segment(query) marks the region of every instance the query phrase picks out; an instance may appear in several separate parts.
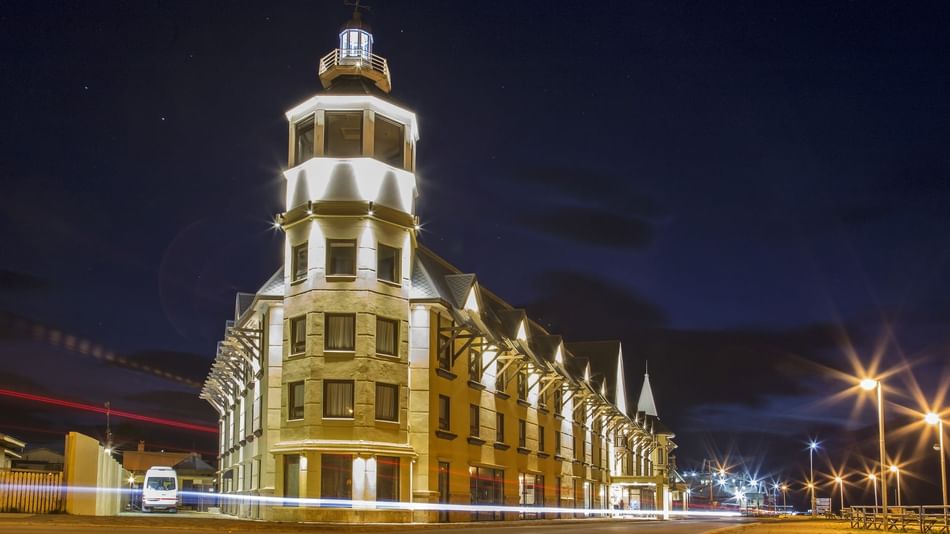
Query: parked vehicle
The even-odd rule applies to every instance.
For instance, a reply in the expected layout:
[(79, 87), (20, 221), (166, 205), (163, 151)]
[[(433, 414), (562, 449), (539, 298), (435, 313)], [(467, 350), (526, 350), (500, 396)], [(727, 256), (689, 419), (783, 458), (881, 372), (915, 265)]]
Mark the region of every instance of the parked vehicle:
[(147, 470), (143, 484), (141, 511), (146, 513), (156, 510), (165, 510), (177, 513), (178, 500), (177, 473), (172, 467), (156, 466)]

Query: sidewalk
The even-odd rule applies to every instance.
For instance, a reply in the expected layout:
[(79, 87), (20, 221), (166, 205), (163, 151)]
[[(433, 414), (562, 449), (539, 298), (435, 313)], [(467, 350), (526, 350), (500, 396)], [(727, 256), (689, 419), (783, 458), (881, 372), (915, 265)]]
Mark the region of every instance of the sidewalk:
[(848, 521), (844, 520), (817, 520), (806, 518), (800, 519), (764, 520), (758, 523), (725, 528), (715, 532), (719, 534), (812, 534), (866, 533), (870, 531), (850, 528)]

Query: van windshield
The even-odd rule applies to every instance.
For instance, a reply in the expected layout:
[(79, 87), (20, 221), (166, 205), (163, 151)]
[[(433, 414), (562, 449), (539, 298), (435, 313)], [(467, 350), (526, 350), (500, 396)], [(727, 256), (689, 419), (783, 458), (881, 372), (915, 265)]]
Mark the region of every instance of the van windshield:
[(176, 489), (176, 480), (172, 477), (151, 477), (147, 479), (146, 487), (151, 490), (168, 491)]

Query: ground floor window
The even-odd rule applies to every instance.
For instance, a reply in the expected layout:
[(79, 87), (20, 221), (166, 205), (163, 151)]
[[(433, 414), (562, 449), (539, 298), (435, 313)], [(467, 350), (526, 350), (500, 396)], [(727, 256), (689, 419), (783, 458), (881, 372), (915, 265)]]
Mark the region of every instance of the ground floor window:
[[(504, 470), (471, 466), (470, 471), (470, 483), (471, 503), (478, 505), (504, 505)], [(503, 512), (493, 511), (474, 511), (474, 520), (503, 520)]]
[[(283, 484), (283, 493), (284, 497), (294, 499), (299, 498), (300, 464), (300, 455), (286, 455), (284, 459)], [(284, 502), (285, 506), (295, 506), (296, 502)]]
[[(446, 462), (439, 462), (438, 467), (438, 483), (439, 503), (449, 503), (449, 482), (450, 464)], [(447, 522), (449, 518), (447, 510), (439, 510), (439, 522)]]
[[(544, 476), (540, 475), (521, 473), (519, 476), (519, 504), (526, 506), (544, 506)], [(536, 513), (522, 513), (522, 518), (537, 518), (540, 516)]]
[(376, 496), (377, 501), (399, 501), (400, 473), (400, 459), (397, 457), (380, 456), (376, 457), (377, 471)]
[(351, 455), (321, 454), (321, 497), (327, 499), (335, 499), (350, 500), (352, 497), (352, 467), (353, 459)]

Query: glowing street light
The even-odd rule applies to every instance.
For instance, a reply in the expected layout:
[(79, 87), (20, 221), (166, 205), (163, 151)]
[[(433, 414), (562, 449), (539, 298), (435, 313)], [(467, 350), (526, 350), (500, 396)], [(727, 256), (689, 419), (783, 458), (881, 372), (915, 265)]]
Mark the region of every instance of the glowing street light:
[(840, 486), (840, 505), (841, 513), (844, 514), (844, 498), (843, 491), (844, 493), (843, 482), (843, 478), (840, 476), (834, 476), (834, 482)]
[(783, 483), (780, 487), (781, 490), (783, 495), (783, 511), (787, 512), (787, 493), (788, 487), (787, 485)]
[(874, 492), (875, 509), (878, 505), (877, 488), (877, 482), (876, 484), (877, 476), (873, 473), (868, 474), (868, 480), (870, 480), (872, 484)]
[(887, 508), (886, 461), (884, 415), (884, 408), (883, 389), (882, 382), (868, 377), (861, 380), (859, 384), (862, 390), (869, 391), (876, 390), (878, 415), (879, 435), (880, 474), (882, 489), (881, 501), (882, 509), (882, 517), (884, 524), (887, 524)]
[(814, 479), (813, 456), (819, 445), (816, 441), (813, 440), (809, 442), (808, 448), (809, 450), (810, 472), (808, 487), (811, 491), (811, 509), (813, 518), (817, 516), (816, 499), (814, 483)]
[(940, 457), (941, 469), (942, 490), (944, 521), (944, 525), (947, 525), (948, 516), (948, 496), (947, 479), (946, 456), (946, 451), (944, 447), (944, 437), (943, 420), (936, 412), (930, 412), (925, 415), (924, 420), (928, 425), (937, 426), (939, 436), (939, 440), (938, 444)]
[(900, 475), (900, 471), (897, 465), (891, 465), (889, 469), (890, 472), (896, 474), (897, 490), (897, 506), (900, 507), (901, 505), (901, 494)]

